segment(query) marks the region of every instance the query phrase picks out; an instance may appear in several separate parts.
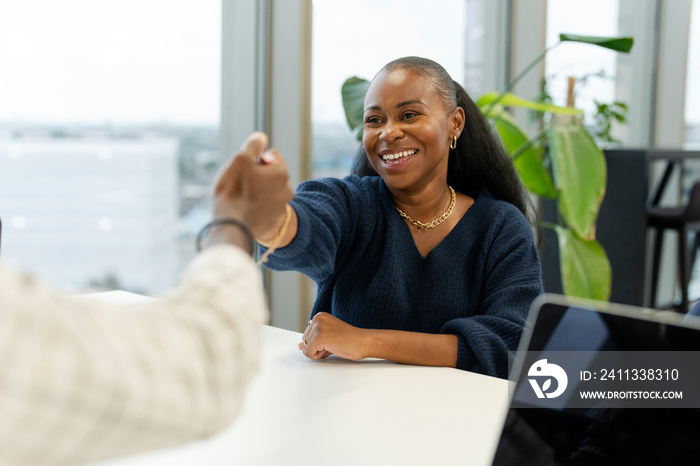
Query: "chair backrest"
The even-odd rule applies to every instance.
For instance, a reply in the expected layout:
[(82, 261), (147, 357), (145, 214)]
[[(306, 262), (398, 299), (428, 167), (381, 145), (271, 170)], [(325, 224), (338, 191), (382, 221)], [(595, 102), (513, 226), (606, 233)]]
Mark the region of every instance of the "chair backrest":
[(700, 181), (696, 181), (692, 186), (691, 191), (687, 205), (685, 215), (687, 220), (694, 221), (700, 220)]

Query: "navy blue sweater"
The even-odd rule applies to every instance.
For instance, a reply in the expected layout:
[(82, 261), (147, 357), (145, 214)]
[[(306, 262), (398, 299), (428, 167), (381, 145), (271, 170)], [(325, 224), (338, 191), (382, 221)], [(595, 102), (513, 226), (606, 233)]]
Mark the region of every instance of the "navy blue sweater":
[(298, 233), (291, 243), (270, 256), (267, 267), (277, 270), (297, 270), (309, 276), (318, 284), (318, 294), (312, 313), (327, 312), (354, 326), (365, 328), (453, 334), (458, 337), (458, 368), (506, 378), (508, 368), (508, 351), (516, 350), (532, 300), (543, 292), (539, 259), (530, 226), (520, 211), (511, 204), (495, 200), (486, 189), (470, 194), (476, 201), (446, 238), (423, 259), (415, 245), (408, 225), (397, 213), (391, 194), (381, 178), (350, 176), (342, 180), (330, 179), (303, 182), (299, 187), (292, 203), (299, 220)]

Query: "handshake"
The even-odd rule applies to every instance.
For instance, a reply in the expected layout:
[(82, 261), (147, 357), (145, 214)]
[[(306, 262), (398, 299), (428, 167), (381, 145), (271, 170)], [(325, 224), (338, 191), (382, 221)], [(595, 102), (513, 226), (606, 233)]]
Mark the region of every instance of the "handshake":
[(254, 132), (244, 141), (238, 153), (222, 166), (214, 182), (212, 199), (213, 209), (213, 220), (198, 234), (197, 249), (224, 242), (233, 243), (252, 252), (253, 246), (256, 241), (269, 248), (268, 256), (276, 247), (286, 246), (296, 234), (296, 216), (289, 204), (294, 195), (289, 183), (288, 169), (280, 153), (275, 149), (267, 149), (268, 139), (263, 132)]

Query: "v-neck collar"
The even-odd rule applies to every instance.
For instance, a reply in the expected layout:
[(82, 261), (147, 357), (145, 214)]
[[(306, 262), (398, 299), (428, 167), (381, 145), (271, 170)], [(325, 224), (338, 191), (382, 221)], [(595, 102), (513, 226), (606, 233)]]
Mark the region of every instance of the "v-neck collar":
[(429, 268), (435, 263), (440, 264), (450, 260), (463, 249), (463, 241), (466, 235), (470, 235), (469, 219), (474, 216), (473, 210), (477, 209), (478, 200), (483, 189), (470, 194), (475, 201), (450, 232), (424, 257), (420, 253), (411, 233), (409, 225), (402, 219), (396, 210), (394, 201), (389, 190), (384, 181), (380, 179), (379, 186), (379, 194), (386, 219), (387, 228), (391, 235), (387, 240), (404, 246), (405, 256), (403, 262), (407, 268), (406, 273), (411, 277), (419, 278), (423, 270)]

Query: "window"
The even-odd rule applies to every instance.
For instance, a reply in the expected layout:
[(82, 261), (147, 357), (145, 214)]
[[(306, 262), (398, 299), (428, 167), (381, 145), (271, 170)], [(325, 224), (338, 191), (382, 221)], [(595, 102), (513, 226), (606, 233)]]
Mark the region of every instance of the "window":
[[(548, 53), (545, 60), (545, 77), (547, 84), (547, 91), (555, 105), (566, 106), (568, 90), (568, 77), (576, 78), (575, 95), (575, 106), (583, 110), (586, 116), (585, 121), (589, 122), (596, 109), (594, 101), (611, 104), (615, 98), (616, 53), (608, 50), (586, 44), (572, 43), (564, 43)], [(616, 36), (618, 31), (618, 17), (619, 9), (617, 0), (548, 0), (547, 5), (547, 22), (546, 43), (548, 47), (559, 41), (559, 34), (564, 33), (599, 36)]]
[(690, 27), (690, 34), (688, 48), (688, 56), (686, 80), (685, 109), (686, 132), (685, 130), (686, 145), (688, 149), (700, 149), (700, 84), (700, 42), (700, 0), (694, 0), (692, 7)]
[(79, 289), (124, 289), (152, 294), (164, 291), (175, 283), (179, 271), (193, 254), (193, 234), (208, 219), (207, 195), (209, 184), (218, 162), (219, 87), (220, 75), (220, 5), (219, 1), (177, 0), (66, 0), (59, 2), (50, 0), (0, 1), (0, 217), (4, 219), (3, 261), (36, 275), (57, 286)]
[(456, 81), (464, 83), (465, 31), (466, 17), (464, 0), (385, 0), (381, 2), (370, 0), (313, 0), (313, 62), (312, 79), (313, 177), (332, 176), (343, 177), (349, 173), (359, 143), (348, 129), (342, 105), (341, 86), (348, 77), (355, 76), (371, 80), (381, 67), (392, 60), (404, 56), (421, 56), (432, 59), (441, 64)]

